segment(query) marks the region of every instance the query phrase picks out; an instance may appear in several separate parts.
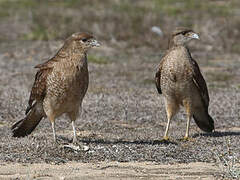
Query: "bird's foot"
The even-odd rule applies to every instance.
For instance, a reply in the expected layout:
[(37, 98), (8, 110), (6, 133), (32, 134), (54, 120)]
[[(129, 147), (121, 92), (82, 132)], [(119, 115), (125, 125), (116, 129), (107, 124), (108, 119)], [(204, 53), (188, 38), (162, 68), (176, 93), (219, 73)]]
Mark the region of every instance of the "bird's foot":
[(53, 139), (54, 144), (56, 145), (60, 145), (64, 143), (64, 139), (61, 138), (61, 137), (57, 137)]
[(73, 144), (77, 144), (77, 142), (78, 142), (76, 137), (74, 137), (72, 141)]
[(89, 146), (87, 146), (82, 143), (76, 142), (78, 143), (72, 143), (63, 145), (64, 148), (69, 148), (75, 151), (88, 151), (90, 149)]
[(82, 144), (82, 149), (83, 151), (87, 151), (91, 148), (89, 146), (83, 145)]
[(54, 139), (54, 144), (56, 145), (60, 145), (60, 142), (56, 139)]
[(194, 141), (193, 138), (187, 137), (189, 136), (183, 136), (185, 137), (181, 140), (184, 141)]
[(163, 137), (162, 141), (164, 142), (168, 142), (170, 140), (168, 136), (163, 136)]

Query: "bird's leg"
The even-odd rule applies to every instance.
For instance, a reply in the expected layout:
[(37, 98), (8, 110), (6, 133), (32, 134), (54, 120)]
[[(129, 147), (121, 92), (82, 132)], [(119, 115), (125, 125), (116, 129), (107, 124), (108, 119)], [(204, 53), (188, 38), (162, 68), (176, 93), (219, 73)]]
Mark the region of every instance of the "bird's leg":
[(166, 103), (166, 104), (167, 119), (168, 119), (167, 125), (164, 136), (163, 135), (163, 140), (164, 140), (168, 141), (169, 139), (168, 135), (168, 131), (170, 126), (170, 123), (172, 118), (177, 112), (179, 108), (177, 104), (175, 103), (169, 103), (165, 101)]
[(191, 116), (188, 116), (187, 122), (186, 133), (185, 132), (184, 140), (188, 140), (189, 138), (189, 129), (191, 118)]
[(75, 126), (75, 121), (72, 121), (73, 135), (73, 143), (76, 143), (77, 141), (76, 131)]
[(52, 124), (52, 128), (54, 141), (56, 143), (57, 142), (56, 139), (55, 124), (55, 122), (53, 121), (50, 123)]
[(73, 141), (71, 142), (76, 143), (77, 143), (77, 139), (75, 125), (75, 121), (77, 118), (78, 112), (79, 114), (78, 110), (75, 111), (67, 113), (72, 123), (73, 133)]
[[(80, 148), (79, 147), (85, 151), (89, 150), (89, 148), (90, 147), (86, 146), (80, 142), (80, 143), (77, 142), (77, 138), (75, 126), (75, 121), (77, 118), (77, 117), (81, 112), (82, 108), (81, 110), (81, 106), (80, 108), (72, 112), (67, 113), (72, 122), (73, 134), (73, 141), (72, 141), (73, 143), (79, 145), (76, 147)], [(80, 109), (80, 113), (79, 112)]]
[(51, 123), (52, 127), (53, 136), (55, 144), (57, 142), (55, 128), (55, 116), (51, 114), (48, 116), (48, 117)]
[(184, 138), (184, 140), (190, 140), (189, 137), (189, 131), (190, 123), (192, 115), (191, 108), (192, 110), (191, 102), (187, 101), (189, 100), (184, 100), (183, 103), (184, 106), (187, 114), (187, 121), (186, 132)]
[(168, 141), (169, 139), (168, 135), (168, 131), (170, 126), (171, 117), (168, 117), (168, 120), (165, 132), (164, 137), (163, 135), (163, 140), (164, 140)]

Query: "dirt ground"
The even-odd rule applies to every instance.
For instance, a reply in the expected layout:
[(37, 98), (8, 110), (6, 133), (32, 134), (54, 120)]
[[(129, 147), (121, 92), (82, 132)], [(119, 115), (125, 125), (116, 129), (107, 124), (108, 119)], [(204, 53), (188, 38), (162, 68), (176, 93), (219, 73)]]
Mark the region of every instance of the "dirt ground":
[(160, 165), (156, 163), (148, 162), (126, 162), (124, 163), (114, 162), (84, 163), (71, 162), (61, 165), (56, 165), (43, 163), (39, 164), (1, 164), (0, 177), (2, 179), (63, 179), (61, 180), (68, 179), (95, 180), (102, 180), (107, 179), (111, 180), (120, 179), (182, 179), (213, 179), (215, 174), (220, 173), (218, 168), (212, 163), (200, 163), (202, 162), (185, 164), (164, 165)]

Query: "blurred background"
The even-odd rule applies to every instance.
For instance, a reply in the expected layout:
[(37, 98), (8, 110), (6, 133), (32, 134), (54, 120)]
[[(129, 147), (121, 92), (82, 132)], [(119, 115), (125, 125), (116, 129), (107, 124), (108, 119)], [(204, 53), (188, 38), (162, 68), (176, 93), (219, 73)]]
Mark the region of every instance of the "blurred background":
[[(240, 0), (100, 0), (37, 0), (0, 0), (0, 42), (4, 42), (26, 40), (42, 40), (46, 41), (53, 40), (64, 39), (71, 34), (78, 31), (85, 31), (93, 33), (99, 39), (110, 46), (116, 43), (121, 43), (122, 47), (129, 48), (133, 48), (145, 46), (150, 48), (161, 49), (166, 48), (168, 33), (172, 31), (176, 26), (186, 26), (192, 28), (199, 33), (202, 41), (201, 48), (206, 51), (212, 51), (220, 53), (236, 53), (240, 52), (240, 44), (238, 42), (240, 38)], [(160, 37), (150, 31), (153, 26), (159, 27), (164, 34)]]

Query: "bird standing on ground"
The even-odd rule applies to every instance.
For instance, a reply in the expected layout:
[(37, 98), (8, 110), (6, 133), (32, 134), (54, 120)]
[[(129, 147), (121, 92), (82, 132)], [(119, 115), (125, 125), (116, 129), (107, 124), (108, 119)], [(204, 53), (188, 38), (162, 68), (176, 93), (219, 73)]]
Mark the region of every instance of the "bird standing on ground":
[(54, 140), (56, 143), (55, 123), (55, 119), (65, 112), (72, 122), (73, 134), (73, 142), (77, 141), (75, 126), (75, 121), (79, 114), (79, 110), (81, 107), (82, 101), (87, 91), (88, 87), (89, 79), (87, 59), (87, 51), (92, 47), (100, 45), (92, 35), (85, 33), (74, 33), (67, 39), (62, 47), (55, 56), (44, 63), (36, 66), (39, 70), (37, 71), (29, 100), (25, 118), (15, 123), (12, 127), (13, 137), (23, 137), (30, 134), (37, 126), (43, 117), (47, 117), (51, 121)]
[(189, 50), (186, 45), (190, 40), (195, 39), (199, 39), (199, 37), (196, 33), (189, 29), (185, 28), (177, 28), (172, 34), (170, 41), (168, 50), (161, 60), (156, 73), (155, 80), (156, 86), (159, 94), (163, 94), (164, 98), (167, 115), (168, 120), (166, 130), (163, 139), (168, 141), (168, 132), (171, 120), (178, 111), (180, 106), (184, 106), (187, 116), (187, 126), (185, 135), (184, 139), (188, 140), (189, 136), (189, 127), (192, 116), (200, 129), (206, 132), (212, 132), (214, 129), (214, 122), (208, 112), (209, 98), (207, 86), (205, 81), (201, 73), (198, 65), (196, 61), (192, 58)]

